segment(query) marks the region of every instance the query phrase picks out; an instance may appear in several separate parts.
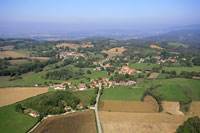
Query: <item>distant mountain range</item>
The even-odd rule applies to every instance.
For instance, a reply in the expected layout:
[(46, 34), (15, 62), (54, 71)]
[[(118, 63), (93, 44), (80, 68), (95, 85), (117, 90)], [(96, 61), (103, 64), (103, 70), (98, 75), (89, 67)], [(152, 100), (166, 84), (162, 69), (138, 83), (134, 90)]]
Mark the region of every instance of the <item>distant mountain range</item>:
[(177, 31), (174, 31), (159, 35), (150, 37), (142, 38), (145, 40), (161, 41), (170, 41), (182, 43), (196, 45), (200, 45), (200, 30), (181, 30)]

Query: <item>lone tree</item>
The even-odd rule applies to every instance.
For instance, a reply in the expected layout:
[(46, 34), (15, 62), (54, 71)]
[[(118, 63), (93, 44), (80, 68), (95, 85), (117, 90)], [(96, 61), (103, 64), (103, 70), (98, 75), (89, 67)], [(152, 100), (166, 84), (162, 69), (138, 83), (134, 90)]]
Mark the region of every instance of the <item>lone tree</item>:
[(189, 118), (182, 124), (184, 125), (179, 126), (179, 127), (176, 131), (176, 133), (200, 133), (200, 118), (198, 116), (194, 116), (194, 117)]
[(91, 71), (89, 70), (88, 69), (87, 74), (91, 74)]
[(15, 111), (18, 112), (23, 113), (23, 109), (21, 104), (17, 104), (15, 107)]

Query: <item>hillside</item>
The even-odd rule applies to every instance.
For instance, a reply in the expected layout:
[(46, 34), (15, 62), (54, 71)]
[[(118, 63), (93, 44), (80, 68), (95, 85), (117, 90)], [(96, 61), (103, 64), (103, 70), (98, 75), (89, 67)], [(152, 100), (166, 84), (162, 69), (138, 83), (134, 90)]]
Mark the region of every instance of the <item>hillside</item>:
[(161, 41), (169, 41), (182, 43), (196, 45), (200, 45), (200, 30), (181, 30), (177, 31), (173, 31), (163, 34), (155, 36), (147, 37), (142, 39), (148, 40)]

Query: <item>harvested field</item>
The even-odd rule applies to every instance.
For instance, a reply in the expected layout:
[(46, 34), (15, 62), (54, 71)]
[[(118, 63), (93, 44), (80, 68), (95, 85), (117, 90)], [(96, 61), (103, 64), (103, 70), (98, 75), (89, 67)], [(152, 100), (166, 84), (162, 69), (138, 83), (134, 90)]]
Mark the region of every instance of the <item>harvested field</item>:
[(200, 101), (192, 101), (192, 103), (190, 105), (189, 111), (192, 115), (196, 115), (200, 116)]
[(95, 45), (89, 44), (83, 44), (81, 45), (69, 43), (63, 43), (55, 46), (58, 48), (65, 47), (63, 48), (68, 47), (72, 49), (77, 49), (81, 47), (83, 48), (92, 47)]
[(62, 115), (49, 118), (43, 121), (33, 132), (34, 133), (67, 133), (65, 132), (74, 133), (80, 133), (78, 132), (85, 133), (95, 133), (97, 132), (96, 128), (94, 112), (90, 110), (88, 111), (79, 112), (65, 115)]
[(156, 49), (162, 50), (163, 48), (160, 47), (156, 45), (150, 45), (151, 48)]
[(115, 112), (110, 112), (100, 111), (99, 113), (104, 133), (130, 133), (128, 132), (141, 133), (151, 132), (158, 133), (174, 133), (180, 124), (181, 125), (187, 118), (188, 117), (173, 115), (171, 115), (163, 113), (135, 113)]
[(15, 103), (31, 97), (44, 93), (48, 92), (48, 88), (46, 87), (18, 87), (14, 88), (1, 88), (0, 91), (0, 107)]
[(109, 55), (110, 56), (121, 55), (126, 49), (123, 47), (116, 47), (118, 48), (113, 48), (107, 51), (103, 50), (105, 51), (102, 51), (102, 53), (105, 53)]
[(94, 47), (94, 45), (88, 44), (84, 44), (80, 46), (83, 48), (92, 47)]
[(150, 103), (150, 100), (146, 100), (146, 102), (134, 101), (135, 102), (125, 101), (120, 101), (106, 100), (102, 100), (101, 102), (100, 100), (99, 110), (102, 111), (119, 112), (130, 112), (147, 113), (153, 113), (158, 112), (158, 107), (157, 103), (156, 103), (152, 101)]
[(166, 101), (162, 101), (163, 112), (169, 113), (175, 115), (184, 115), (184, 113), (180, 111), (180, 106), (179, 102), (172, 102)]
[(14, 48), (14, 46), (10, 45), (12, 46), (6, 46), (0, 47), (0, 49), (6, 50), (10, 50)]
[(157, 78), (157, 76), (161, 73), (157, 73), (155, 71), (153, 74), (152, 72), (148, 78), (151, 79)]
[(171, 54), (179, 55), (181, 53), (177, 52), (168, 52)]
[(0, 54), (0, 58), (11, 57), (15, 58), (20, 57), (28, 57), (28, 55), (20, 53), (13, 51), (1, 51)]

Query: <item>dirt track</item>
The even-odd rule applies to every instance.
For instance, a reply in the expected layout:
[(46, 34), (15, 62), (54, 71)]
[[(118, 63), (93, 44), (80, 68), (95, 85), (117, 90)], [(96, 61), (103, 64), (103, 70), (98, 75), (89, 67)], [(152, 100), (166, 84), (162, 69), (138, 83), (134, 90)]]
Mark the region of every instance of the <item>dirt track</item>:
[(18, 87), (14, 88), (1, 88), (0, 91), (0, 107), (15, 103), (31, 97), (47, 92), (48, 92), (48, 88), (46, 87)]
[(151, 132), (158, 133), (174, 133), (180, 124), (182, 124), (187, 118), (183, 116), (177, 116), (171, 115), (164, 113), (136, 113), (116, 112), (112, 112), (100, 111), (99, 113), (101, 122), (102, 124), (104, 133), (130, 133), (128, 132), (141, 133)]
[(94, 112), (90, 110), (91, 111), (86, 111), (80, 112), (64, 115), (48, 118), (41, 123), (33, 132), (34, 133), (67, 133), (65, 132), (74, 133), (80, 133), (78, 132), (85, 133), (95, 133), (97, 132), (96, 127), (95, 121)]

